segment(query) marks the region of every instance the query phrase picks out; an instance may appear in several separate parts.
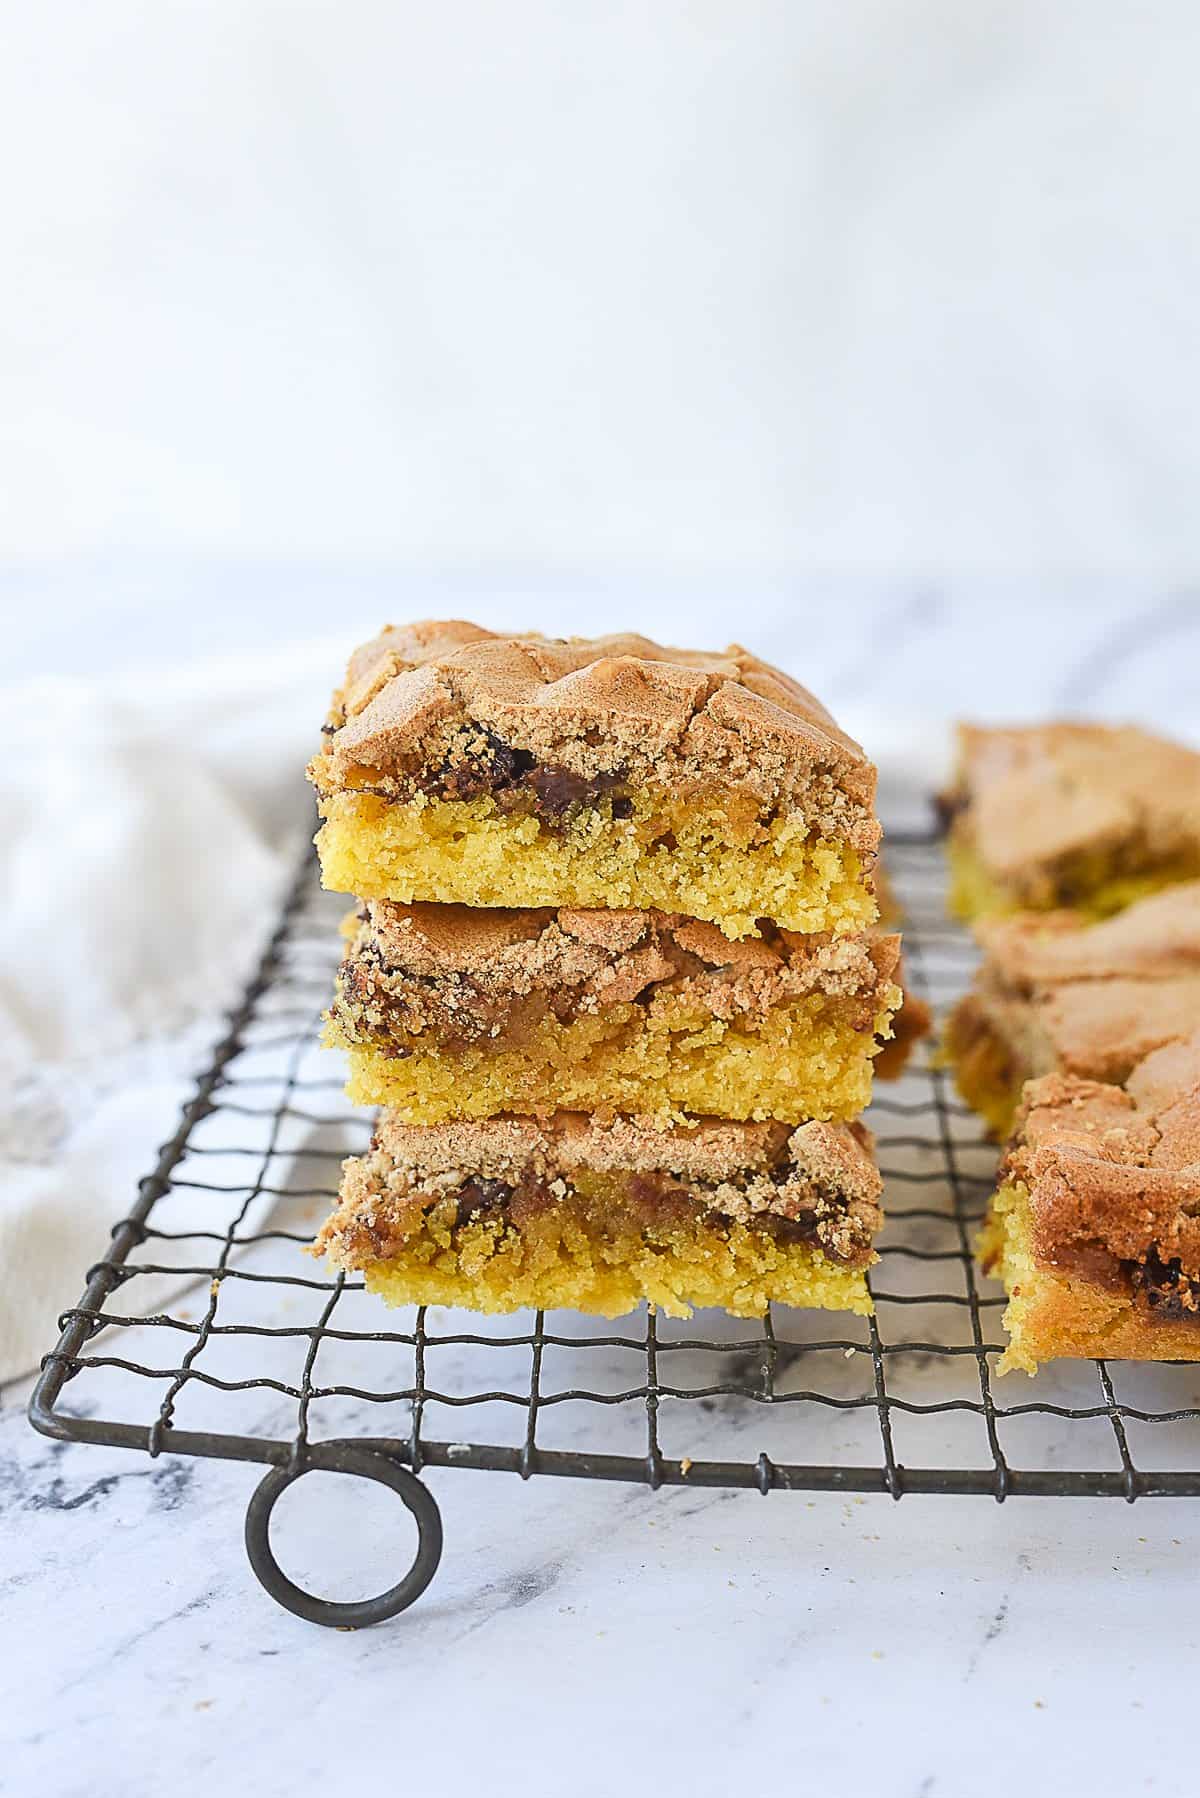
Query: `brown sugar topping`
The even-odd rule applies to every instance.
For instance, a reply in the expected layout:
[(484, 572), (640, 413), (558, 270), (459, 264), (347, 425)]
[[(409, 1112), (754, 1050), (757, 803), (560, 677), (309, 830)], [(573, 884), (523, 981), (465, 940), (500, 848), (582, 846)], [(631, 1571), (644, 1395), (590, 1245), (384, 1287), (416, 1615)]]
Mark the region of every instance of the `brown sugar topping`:
[(502, 637), (465, 622), (390, 627), (355, 653), (328, 719), (326, 744), (309, 771), (320, 790), (430, 791), (458, 798), (519, 788), (544, 816), (622, 788), (654, 782), (665, 788), (742, 789), (760, 804), (802, 804), (817, 829), (845, 837), (867, 856), (878, 846), (878, 827), (872, 816), (876, 773), (861, 748), (839, 729), (823, 706), (797, 682), (735, 644), (719, 655), (669, 648), (632, 634), (558, 641), (531, 634)]
[(880, 1182), (869, 1133), (860, 1126), (810, 1122), (793, 1129), (777, 1124), (743, 1124), (710, 1119), (663, 1129), (653, 1121), (621, 1116), (604, 1123), (580, 1114), (560, 1113), (543, 1123), (519, 1116), (423, 1127), (402, 1125), (384, 1111), (369, 1154), (346, 1162), (338, 1208), (319, 1236), (315, 1249), (348, 1267), (379, 1257), (420, 1227), (426, 1210), (450, 1200), (457, 1222), (500, 1209), (513, 1223), (550, 1204), (570, 1200), (576, 1181), (591, 1173), (623, 1181), (623, 1204), (656, 1212), (679, 1202), (699, 1206), (716, 1219), (810, 1240), (837, 1262), (866, 1266), (880, 1222)]
[(957, 816), (986, 867), (998, 879), (1021, 886), (1026, 879), (1080, 854), (1112, 856), (1118, 865), (1132, 846), (1140, 859), (1152, 864), (1183, 852), (1200, 853), (1200, 753), (1136, 728), (1062, 722), (1039, 726), (993, 729), (967, 725), (959, 726), (959, 768), (956, 786), (946, 799), (947, 814)]
[(1055, 1073), (1027, 1084), (1006, 1165), (1009, 1173), (1029, 1186), (1037, 1256), (1051, 1265), (1068, 1264), (1075, 1246), (1100, 1249), (1120, 1263), (1156, 1261), (1191, 1280), (1200, 1280), (1200, 1033), (1151, 1054), (1134, 1071), (1122, 1087)]
[(1200, 880), (1169, 888), (1098, 924), (1071, 913), (1024, 914), (980, 924), (976, 929), (986, 953), (973, 993), (959, 1005), (959, 1019), (999, 1035), (1031, 1073), (1055, 1068), (1096, 1079), (1121, 1080), (1140, 1059), (1170, 1041), (1189, 1035), (1200, 1017)]
[(635, 1001), (706, 1011), (719, 1018), (763, 1014), (786, 1000), (812, 994), (836, 1001), (853, 1026), (867, 1031), (892, 999), (900, 939), (874, 931), (855, 938), (773, 932), (762, 938), (733, 942), (714, 927), (675, 914), (621, 909), (502, 910), (373, 901), (362, 907), (341, 972), (333, 1014), (353, 1040), (432, 1030), (443, 1038), (495, 1040), (552, 1012), (560, 1020)]

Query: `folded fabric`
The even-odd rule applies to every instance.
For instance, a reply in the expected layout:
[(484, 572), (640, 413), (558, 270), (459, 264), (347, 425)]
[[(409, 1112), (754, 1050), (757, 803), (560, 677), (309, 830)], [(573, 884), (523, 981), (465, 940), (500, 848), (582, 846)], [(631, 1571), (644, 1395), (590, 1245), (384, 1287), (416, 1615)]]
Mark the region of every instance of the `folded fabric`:
[[(126, 1211), (177, 1111), (270, 927), (286, 874), (310, 826), (310, 803), (299, 777), (330, 654), (321, 644), (279, 656), (270, 670), (222, 664), (104, 686), (51, 678), (3, 691), (7, 751), (0, 765), (0, 817), (5, 845), (0, 907), (0, 1263), (5, 1273), (0, 1319), (0, 1381), (25, 1373), (52, 1344), (57, 1315), (80, 1296), (84, 1269), (105, 1251), (112, 1222)], [(164, 1303), (164, 1283), (146, 1281), (127, 1289), (143, 1310)]]

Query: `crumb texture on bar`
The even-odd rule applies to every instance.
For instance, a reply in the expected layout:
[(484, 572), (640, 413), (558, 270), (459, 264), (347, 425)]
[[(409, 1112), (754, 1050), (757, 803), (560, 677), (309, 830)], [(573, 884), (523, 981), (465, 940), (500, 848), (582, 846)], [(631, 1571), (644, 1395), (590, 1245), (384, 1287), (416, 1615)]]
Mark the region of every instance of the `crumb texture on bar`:
[[(879, 835), (872, 816), (875, 770), (859, 746), (841, 731), (819, 701), (791, 677), (735, 645), (718, 654), (668, 648), (633, 634), (553, 641), (533, 633), (500, 636), (470, 624), (426, 622), (385, 631), (354, 654), (326, 725), (327, 744), (313, 765), (313, 779), (325, 793), (361, 786), (363, 769), (400, 784), (432, 774), (441, 783), (536, 781), (539, 768), (558, 770), (585, 781), (618, 777), (635, 785), (736, 787), (771, 804), (803, 795), (817, 833), (846, 838), (864, 853), (874, 853)], [(513, 756), (532, 759), (531, 767), (513, 764)]]
[(1090, 921), (1078, 912), (1030, 913), (982, 922), (976, 929), (985, 953), (972, 988), (953, 1009), (946, 1030), (946, 1050), (963, 1097), (1002, 1135), (1010, 1125), (1023, 1081), (1055, 1070), (1118, 1083), (1152, 1050), (1190, 1034), (1200, 1016), (1200, 881), (1172, 886), (1105, 921)]
[(670, 1317), (689, 1317), (695, 1308), (719, 1308), (739, 1318), (762, 1316), (771, 1303), (869, 1314), (872, 1305), (863, 1273), (836, 1266), (806, 1244), (780, 1242), (739, 1225), (714, 1228), (699, 1217), (688, 1224), (648, 1231), (637, 1219), (625, 1226), (617, 1193), (598, 1201), (589, 1211), (561, 1206), (515, 1231), (481, 1222), (445, 1238), (432, 1224), (396, 1258), (365, 1263), (362, 1271), (366, 1287), (392, 1305), (437, 1304), (503, 1314), (522, 1309), (567, 1309), (608, 1317), (624, 1316), (645, 1300)]
[(706, 1120), (690, 1128), (664, 1131), (643, 1120), (620, 1117), (607, 1122), (564, 1113), (544, 1123), (518, 1117), (417, 1129), (383, 1114), (371, 1152), (346, 1163), (339, 1204), (314, 1246), (336, 1266), (363, 1273), (369, 1286), (391, 1302), (463, 1304), (485, 1311), (561, 1307), (619, 1316), (644, 1299), (677, 1316), (696, 1306), (718, 1305), (738, 1315), (760, 1315), (771, 1301), (865, 1311), (871, 1306), (864, 1277), (879, 1222), (879, 1178), (866, 1131), (811, 1122), (796, 1129)]
[(958, 774), (943, 803), (951, 821), (951, 908), (966, 918), (1015, 909), (1051, 909), (1069, 906), (1103, 917), (1175, 881), (1200, 876), (1200, 753), (1133, 727), (1055, 723), (999, 730), (960, 725)]
[(928, 1037), (933, 1029), (933, 1014), (931, 1008), (906, 985), (902, 962), (896, 970), (900, 994), (900, 1009), (894, 1012), (890, 1021), (890, 1033), (883, 1039), (881, 1048), (874, 1061), (874, 1076), (889, 1081), (901, 1078), (918, 1043)]
[(811, 837), (797, 815), (778, 815), (740, 846), (725, 808), (635, 794), (630, 816), (613, 820), (608, 799), (598, 809), (578, 808), (553, 830), (534, 817), (503, 812), (492, 799), (388, 801), (376, 795), (344, 792), (325, 801), (318, 843), (325, 887), (369, 898), (506, 908), (606, 907), (669, 910), (714, 923), (733, 939), (756, 935), (762, 918), (794, 931), (856, 933), (872, 925), (877, 910), (866, 863), (847, 843)]
[(841, 1002), (859, 1023), (868, 1023), (890, 991), (899, 961), (899, 937), (874, 931), (852, 938), (765, 928), (755, 939), (731, 940), (711, 924), (676, 913), (626, 908), (495, 908), (367, 901), (343, 925), (349, 947), (341, 971), (341, 1002), (353, 1015), (384, 1024), (390, 1006), (410, 1031), (443, 1030), (459, 1041), (501, 1035), (528, 1012), (530, 1001), (558, 1016), (599, 1013), (607, 1005), (639, 1000), (659, 1011), (681, 1004), (721, 1018), (764, 1014), (785, 999), (817, 995)]
[(609, 1008), (602, 1017), (582, 1017), (566, 1025), (544, 1018), (520, 1048), (495, 1049), (473, 1044), (452, 1055), (438, 1045), (416, 1046), (398, 1055), (376, 1045), (348, 1044), (333, 1025), (325, 1040), (346, 1050), (349, 1067), (348, 1094), (355, 1103), (393, 1107), (414, 1123), (437, 1123), (457, 1116), (483, 1118), (511, 1110), (539, 1112), (558, 1107), (586, 1110), (617, 1109), (673, 1120), (717, 1114), (736, 1119), (850, 1118), (864, 1109), (870, 1098), (872, 1058), (887, 1030), (887, 1012), (880, 1013), (874, 1030), (858, 1031), (821, 1017), (821, 1000), (784, 1004), (750, 1025), (724, 1022), (702, 1012), (665, 1022), (646, 1018), (637, 1004)]
[(690, 1114), (801, 1120), (855, 1115), (869, 1099), (871, 1064), (902, 995), (893, 978), (898, 962), (898, 938), (875, 933), (858, 938), (798, 937), (782, 931), (734, 943), (713, 925), (671, 914), (622, 910), (496, 911), (373, 902), (361, 908), (340, 974), (327, 1039), (350, 1054), (350, 1095), (358, 1102), (391, 1106), (413, 1123), (547, 1109), (613, 1109), (677, 1118)]
[(1011, 1343), (1002, 1365), (1034, 1371), (1040, 1361), (1061, 1356), (1200, 1360), (1200, 1037), (1200, 1033), (1148, 1055), (1121, 1086), (1056, 1073), (1028, 1083), (981, 1243), (983, 1265), (1003, 1280), (1010, 1299), (1003, 1318)]

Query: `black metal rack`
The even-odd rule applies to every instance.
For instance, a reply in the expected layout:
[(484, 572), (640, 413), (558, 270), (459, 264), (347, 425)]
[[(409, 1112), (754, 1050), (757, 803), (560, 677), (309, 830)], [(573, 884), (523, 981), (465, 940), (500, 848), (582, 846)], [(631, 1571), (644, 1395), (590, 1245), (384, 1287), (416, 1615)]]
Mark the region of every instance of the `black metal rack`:
[[(780, 1311), (755, 1324), (708, 1312), (683, 1323), (641, 1313), (611, 1325), (565, 1313), (489, 1319), (442, 1311), (388, 1312), (353, 1279), (331, 1278), (303, 1251), (334, 1195), (339, 1159), (366, 1146), (371, 1120), (344, 1101), (337, 1066), (317, 1040), (337, 952), (336, 920), (345, 902), (319, 892), (313, 859), (304, 859), (258, 970), (160, 1156), (47, 1356), (29, 1408), (35, 1427), (61, 1439), (268, 1464), (246, 1514), (246, 1546), (257, 1577), (279, 1601), (311, 1621), (343, 1626), (376, 1622), (408, 1606), (429, 1583), (441, 1555), (441, 1519), (420, 1473), (430, 1465), (671, 1485), (853, 1493), (1138, 1497), (1200, 1494), (1200, 1423), (1194, 1367), (1076, 1362), (995, 1383), (1001, 1297), (972, 1264), (971, 1242), (994, 1175), (996, 1152), (924, 1051), (899, 1082), (879, 1086), (869, 1119), (877, 1134), (888, 1217), (873, 1278), (874, 1317)], [(311, 1596), (285, 1577), (269, 1546), (270, 1512), (283, 1489), (314, 1467), (380, 1480), (398, 1493), (418, 1523), (419, 1551), (405, 1579), (375, 1599), (340, 1605)], [(963, 988), (975, 954), (969, 936), (944, 919), (941, 851), (934, 840), (890, 841), (887, 860), (905, 912), (907, 969), (913, 987), (939, 1010)], [(470, 1440), (453, 1439), (441, 1420), (471, 1418)]]

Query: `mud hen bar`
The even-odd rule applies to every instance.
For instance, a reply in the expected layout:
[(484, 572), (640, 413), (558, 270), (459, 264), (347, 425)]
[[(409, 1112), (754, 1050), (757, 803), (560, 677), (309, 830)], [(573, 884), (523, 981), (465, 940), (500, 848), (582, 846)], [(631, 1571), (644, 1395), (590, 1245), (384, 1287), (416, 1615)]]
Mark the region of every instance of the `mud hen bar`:
[(622, 1315), (646, 1299), (670, 1315), (689, 1316), (692, 1306), (718, 1306), (740, 1316), (762, 1315), (771, 1301), (867, 1313), (872, 1307), (864, 1274), (873, 1261), (881, 1185), (865, 1129), (810, 1121), (800, 1127), (705, 1120), (691, 1127), (662, 1130), (634, 1117), (598, 1120), (563, 1112), (544, 1122), (515, 1117), (411, 1128), (384, 1112), (368, 1155), (345, 1162), (339, 1202), (312, 1249), (340, 1270), (363, 1273), (367, 1287), (390, 1303), (460, 1305), (487, 1312), (566, 1307), (607, 1316)]
[(467, 623), (423, 623), (388, 630), (355, 653), (326, 723), (324, 747), (309, 766), (324, 821), (318, 840), (325, 885), (364, 898), (501, 906), (653, 907), (712, 922), (733, 939), (756, 934), (761, 918), (795, 931), (857, 933), (877, 917), (872, 877), (880, 835), (874, 813), (875, 769), (806, 689), (736, 645), (719, 655), (665, 648), (635, 635), (553, 641), (534, 634), (502, 637)]
[(368, 901), (351, 922), (350, 950), (340, 970), (327, 1040), (348, 1051), (352, 1100), (390, 1106), (409, 1124), (552, 1110), (615, 1110), (681, 1121), (688, 1115), (797, 1121), (854, 1116), (869, 1100), (871, 1067), (902, 997), (895, 975), (900, 942), (896, 936), (797, 936), (764, 924), (762, 936), (732, 942), (713, 924), (651, 910), (506, 910)]
[(1166, 1043), (1189, 1035), (1200, 1020), (1200, 880), (1170, 887), (1103, 922), (1090, 922), (1077, 913), (1027, 914), (981, 924), (977, 930), (986, 952), (973, 988), (952, 1011), (946, 1030), (946, 1049), (963, 1096), (1002, 1138), (1009, 1130), (1025, 1080), (1057, 1071), (1108, 1082), (1121, 1082), (1144, 1056)]
[(1055, 1074), (1029, 1083), (980, 1246), (985, 1269), (1003, 1279), (1009, 1301), (1003, 1317), (1011, 1342), (999, 1368), (1035, 1372), (1040, 1362), (1057, 1357), (1200, 1360), (1200, 1033), (1155, 1052), (1139, 1064), (1122, 1086)]
[(1073, 908), (1103, 917), (1173, 882), (1200, 876), (1200, 754), (1138, 729), (1071, 723), (1055, 723), (1023, 728), (991, 729), (959, 726), (957, 773), (941, 805), (950, 827), (951, 908), (964, 919), (1011, 910)]

